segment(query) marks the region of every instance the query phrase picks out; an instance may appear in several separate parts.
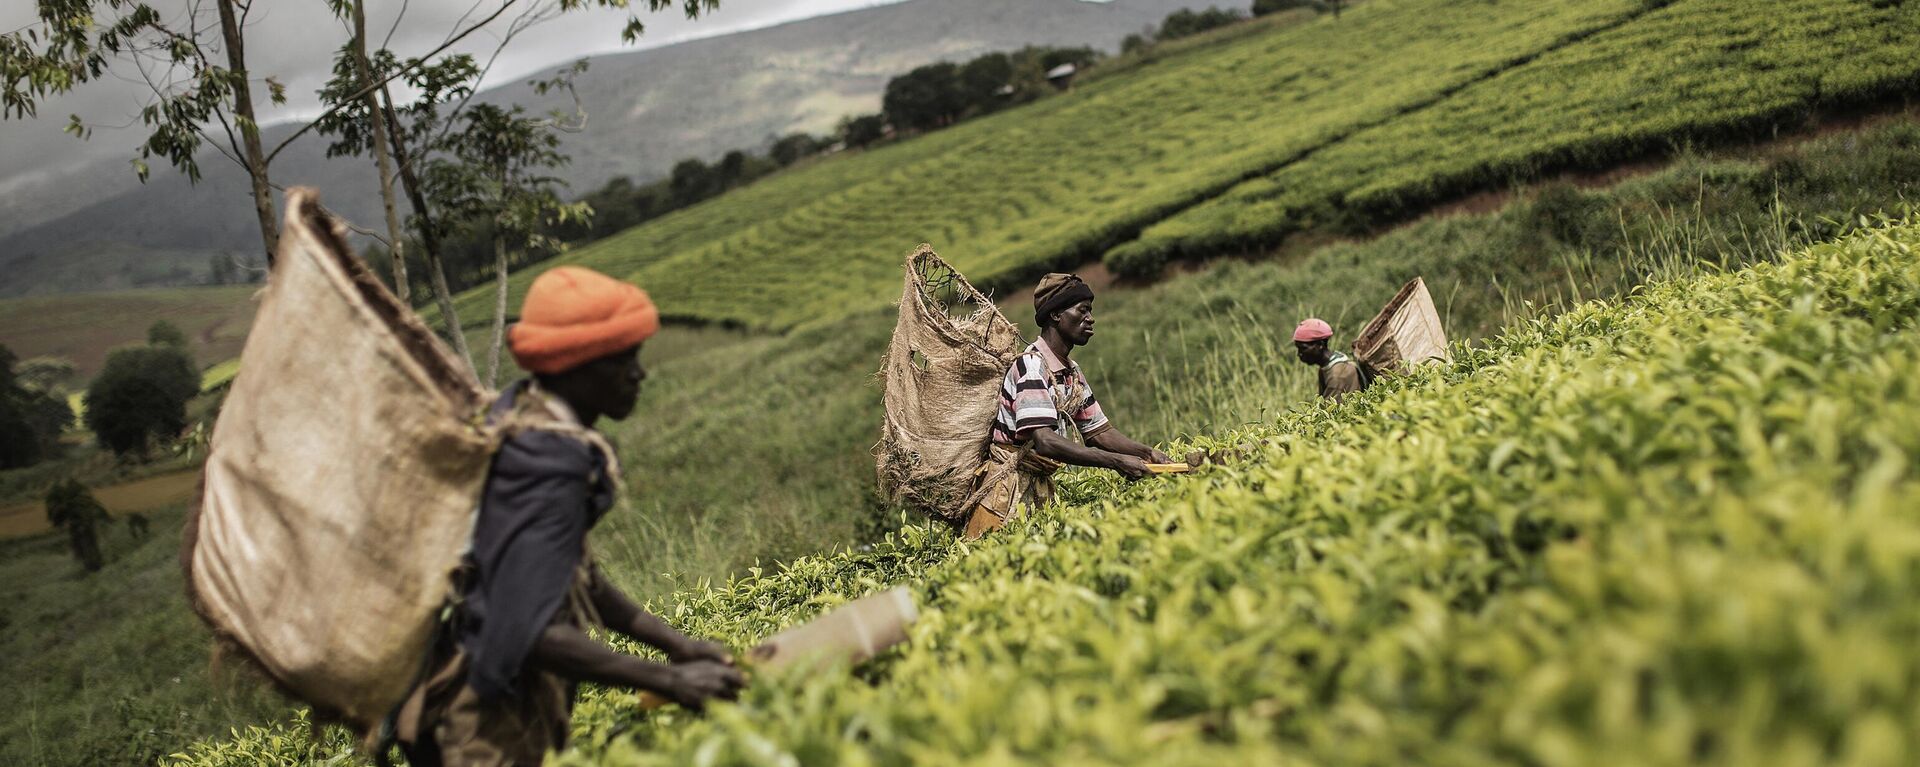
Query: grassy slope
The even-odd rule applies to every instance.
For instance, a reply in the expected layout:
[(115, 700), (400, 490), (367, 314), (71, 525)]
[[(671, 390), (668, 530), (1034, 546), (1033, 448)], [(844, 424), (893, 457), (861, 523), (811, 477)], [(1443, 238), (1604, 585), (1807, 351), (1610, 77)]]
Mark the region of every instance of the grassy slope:
[[(1662, 284), (1613, 305), (1594, 303), (1516, 329), (1446, 366), (1395, 380), (1340, 408), (1304, 407), (1226, 443), (1259, 445), (1240, 463), (1187, 478), (1128, 486), (1094, 471), (1069, 476), (1063, 503), (978, 545), (912, 527), (869, 552), (802, 559), (784, 569), (687, 597), (674, 619), (699, 633), (748, 638), (888, 583), (911, 584), (924, 608), (910, 645), (863, 672), (864, 685), (830, 673), (806, 680), (763, 680), (743, 703), (698, 721), (663, 713), (633, 726), (630, 694), (591, 692), (579, 710), (582, 764), (1327, 764), (1909, 764), (1920, 747), (1910, 726), (1920, 715), (1919, 619), (1909, 603), (1920, 566), (1920, 326), (1920, 225), (1868, 231), (1746, 270)], [(275, 730), (198, 748), (179, 764), (225, 764), (278, 736), (304, 750), (300, 733)]]
[[(1220, 213), (1204, 202), (1251, 178), (1234, 199), (1279, 185), (1268, 173), (1312, 179), (1303, 194), (1316, 205), (1364, 194), (1370, 216), (1574, 159), (1598, 164), (1693, 137), (1724, 138), (1795, 122), (1809, 110), (1912, 92), (1920, 64), (1907, 54), (1917, 43), (1912, 6), (1873, 7), (1869, 0), (1635, 3), (1448, 3), (1408, 0), (1367, 4), (1341, 19), (1286, 26), (1182, 52), (1053, 99), (881, 149), (796, 170), (584, 248), (566, 259), (637, 279), (655, 292), (671, 315), (780, 329), (878, 306), (890, 293), (899, 256), (919, 240), (931, 241), (973, 277), (995, 285), (1049, 267), (1077, 264), (1119, 244), (1114, 263), (1149, 267), (1173, 251), (1194, 255), (1245, 249), (1302, 226), (1299, 214), (1279, 219), (1235, 206)], [(1377, 130), (1399, 142), (1385, 167), (1354, 168), (1356, 159), (1336, 150)], [(469, 324), (484, 316), (486, 297), (471, 293), (461, 300)], [(1120, 244), (1167, 217), (1190, 223), (1162, 225), (1142, 245)], [(1432, 136), (1473, 137), (1436, 148)], [(1685, 53), (1647, 57), (1648, 47)]]
[[(1184, 481), (1125, 488), (1102, 476), (1073, 483), (1074, 504), (977, 547), (916, 533), (872, 554), (804, 561), (785, 572), (708, 594), (679, 617), (697, 630), (740, 637), (890, 581), (910, 582), (929, 609), (909, 648), (875, 671), (875, 687), (829, 679), (755, 693), (746, 705), (697, 724), (660, 722), (577, 764), (764, 763), (778, 753), (817, 763), (1363, 763), (1908, 764), (1920, 748), (1910, 726), (1920, 714), (1919, 616), (1910, 605), (1920, 561), (1920, 327), (1920, 227), (1871, 232), (1744, 272), (1659, 286), (1621, 305), (1591, 305), (1516, 330), (1445, 369), (1390, 385), (1347, 408), (1299, 410), (1261, 433), (1269, 443), (1243, 465)], [(595, 728), (621, 721), (625, 695), (599, 695), (583, 715)]]
[(147, 327), (163, 319), (176, 325), (192, 340), (194, 357), (205, 364), (238, 356), (254, 314), (251, 297), (259, 286), (234, 286), (230, 287), (146, 289), (103, 293), (85, 293), (0, 300), (0, 341), (22, 358), (51, 354), (75, 361), (79, 379), (84, 381), (99, 371), (109, 351), (121, 345), (144, 342)]
[[(1348, 132), (1380, 121), (1562, 42), (1633, 16), (1641, 4), (1625, 1), (1464, 4), (1435, 0), (1365, 3), (1337, 23), (1275, 24), (1273, 30), (1168, 57), (1125, 76), (1098, 80), (1075, 92), (870, 152), (788, 173), (618, 235), (566, 257), (648, 285), (669, 314), (779, 329), (884, 303), (902, 255), (920, 240), (935, 242), (955, 264), (982, 279), (1085, 261), (1155, 220)], [(462, 314), (470, 323), (484, 315), (484, 296), (464, 296)]]
[(1488, 79), (1427, 108), (1333, 142), (1310, 158), (1239, 186), (1212, 200), (1146, 229), (1141, 238), (1107, 254), (1110, 266), (1150, 271), (1164, 258), (1245, 249), (1330, 220), (1350, 226), (1397, 217), (1468, 190), (1535, 175), (1543, 168), (1599, 168), (1687, 144), (1764, 134), (1818, 110), (1860, 104), (1920, 88), (1920, 68), (1911, 52), (1920, 46), (1920, 9), (1908, 4), (1877, 8), (1850, 0), (1760, 4), (1747, 0), (1682, 1)]
[[(1425, 221), (1371, 242), (1334, 245), (1306, 259), (1227, 264), (1145, 289), (1102, 292), (1102, 337), (1081, 356), (1124, 426), (1158, 439), (1177, 432), (1208, 434), (1277, 418), (1310, 394), (1304, 370), (1285, 356), (1284, 334), (1299, 312), (1317, 311), (1350, 328), (1411, 273), (1423, 273), (1435, 287), (1456, 338), (1478, 337), (1509, 321), (1579, 298), (1613, 294), (1652, 275), (1682, 270), (1695, 260), (1738, 263), (1794, 238), (1825, 237), (1849, 212), (1881, 209), (1920, 190), (1920, 127), (1902, 119), (1858, 134), (1846, 132), (1783, 150), (1764, 160), (1697, 160), (1610, 189), (1587, 192), (1555, 187), (1497, 212)], [(632, 508), (608, 518), (595, 544), (615, 577), (661, 604), (683, 625), (713, 617), (698, 579), (725, 577), (753, 563), (833, 549), (876, 525), (865, 450), (873, 437), (880, 395), (865, 383), (892, 326), (888, 313), (875, 312), (780, 339), (718, 331), (672, 328), (647, 352), (654, 375), (634, 420), (614, 430), (634, 471)], [(752, 579), (723, 593), (742, 623), (716, 629), (731, 637), (755, 636), (808, 610), (805, 597), (756, 592)], [(304, 743), (303, 727), (293, 726), (204, 742), (238, 763), (253, 763)], [(897, 559), (866, 560), (859, 568), (877, 583), (898, 579), (903, 565), (948, 553), (938, 540)], [(593, 738), (607, 737), (631, 716), (616, 706), (583, 710)], [(808, 559), (792, 567), (820, 574), (820, 594), (846, 593), (842, 567)], [(1077, 500), (1091, 499), (1085, 479), (1075, 483)], [(750, 613), (745, 606), (763, 598), (767, 613)], [(1130, 571), (1108, 566), (1110, 578)], [(1775, 201), (1793, 214), (1775, 215)]]
[[(1301, 315), (1318, 313), (1351, 333), (1410, 276), (1425, 275), (1457, 341), (1484, 337), (1511, 321), (1587, 298), (1612, 296), (1695, 257), (1732, 265), (1838, 232), (1838, 223), (1920, 196), (1920, 126), (1906, 119), (1862, 133), (1839, 134), (1787, 150), (1768, 160), (1697, 160), (1603, 191), (1558, 188), (1490, 214), (1435, 219), (1363, 243), (1337, 244), (1306, 259), (1229, 264), (1146, 288), (1105, 290), (1098, 303), (1102, 335), (1079, 355), (1120, 427), (1148, 441), (1217, 431), (1272, 418), (1312, 394), (1306, 369), (1293, 361), (1287, 335)], [(757, 337), (717, 346), (709, 353), (670, 349), (672, 359), (655, 365), (636, 416), (610, 430), (622, 446), (636, 512), (608, 517), (599, 544), (617, 578), (646, 595), (661, 599), (673, 590), (673, 579), (723, 578), (747, 566), (843, 545), (863, 532), (888, 527), (893, 518), (873, 504), (869, 449), (877, 434), (881, 392), (872, 380), (894, 322), (891, 311), (870, 311), (777, 338)], [(1024, 325), (1031, 311), (1007, 306), (1007, 315)]]
[(8, 699), (0, 714), (0, 763), (15, 765), (99, 765), (150, 764), (186, 742), (225, 733), (232, 724), (285, 715), (288, 705), (250, 683), (220, 690), (208, 684), (210, 645), (207, 633), (186, 606), (176, 559), (181, 512), (177, 509), (151, 516), (152, 537), (138, 544), (117, 524), (101, 530), (107, 565), (101, 572), (87, 576), (67, 552), (65, 537), (57, 535), (0, 543), (0, 582), (6, 583), (6, 599), (0, 601), (0, 647)]

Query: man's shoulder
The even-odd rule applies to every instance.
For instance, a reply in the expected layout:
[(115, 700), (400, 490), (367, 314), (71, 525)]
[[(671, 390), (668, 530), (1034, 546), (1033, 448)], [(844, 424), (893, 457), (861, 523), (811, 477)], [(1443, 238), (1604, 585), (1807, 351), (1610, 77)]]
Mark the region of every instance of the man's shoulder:
[(503, 441), (494, 461), (493, 472), (497, 475), (528, 476), (545, 475), (590, 477), (599, 468), (597, 454), (593, 447), (577, 436), (557, 431), (535, 428), (529, 428), (518, 432)]
[(1029, 345), (1020, 352), (1009, 366), (1009, 373), (1017, 375), (1034, 375), (1036, 371), (1044, 371), (1046, 367), (1044, 355), (1034, 346)]

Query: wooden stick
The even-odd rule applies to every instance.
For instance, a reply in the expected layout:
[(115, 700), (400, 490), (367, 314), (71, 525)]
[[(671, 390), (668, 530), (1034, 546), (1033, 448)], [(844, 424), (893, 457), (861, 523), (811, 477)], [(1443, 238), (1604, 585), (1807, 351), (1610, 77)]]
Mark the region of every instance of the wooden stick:
[(1193, 471), (1193, 466), (1186, 463), (1149, 463), (1145, 466), (1151, 473), (1158, 474), (1172, 474), (1187, 473)]

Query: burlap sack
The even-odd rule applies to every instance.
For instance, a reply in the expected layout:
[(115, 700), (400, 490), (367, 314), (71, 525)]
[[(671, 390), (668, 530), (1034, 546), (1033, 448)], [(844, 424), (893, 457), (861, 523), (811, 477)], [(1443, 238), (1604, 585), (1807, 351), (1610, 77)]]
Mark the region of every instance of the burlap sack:
[(469, 543), (476, 505), (496, 437), (479, 424), (488, 396), (464, 365), (349, 252), (341, 225), (322, 211), (312, 190), (290, 189), (277, 259), (211, 440), (203, 502), (189, 528), (183, 556), (196, 608), (215, 630), (244, 649), (289, 692), (366, 733), (372, 731), (416, 681), (454, 570)]
[(923, 244), (907, 257), (897, 323), (883, 366), (885, 417), (880, 441), (875, 450), (880, 485), (887, 499), (941, 518), (960, 519), (967, 511), (966, 504), (977, 470), (984, 461), (1001, 380), (1023, 347), (1017, 327), (1002, 316), (992, 301), (934, 253), (930, 245)]
[(1376, 372), (1386, 374), (1402, 372), (1413, 366), (1431, 362), (1450, 362), (1447, 336), (1429, 292), (1422, 278), (1416, 277), (1404, 286), (1388, 304), (1364, 328), (1354, 342), (1355, 357)]

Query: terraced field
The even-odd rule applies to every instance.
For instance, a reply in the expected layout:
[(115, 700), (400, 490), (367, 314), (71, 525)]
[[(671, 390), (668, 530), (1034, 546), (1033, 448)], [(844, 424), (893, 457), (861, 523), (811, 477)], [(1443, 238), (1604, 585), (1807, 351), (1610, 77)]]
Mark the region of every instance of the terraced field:
[[(582, 249), (566, 259), (634, 278), (654, 292), (669, 315), (780, 329), (888, 301), (902, 254), (920, 241), (931, 241), (971, 275), (988, 279), (1089, 260), (1154, 221), (1349, 132), (1390, 118), (1547, 50), (1643, 14), (1643, 3), (1628, 1), (1465, 4), (1432, 0), (1368, 3), (1334, 23), (1275, 24), (1275, 30), (1192, 51), (1052, 99), (885, 148), (782, 175)], [(462, 316), (475, 323), (489, 304), (475, 293), (463, 298)]]
[[(1149, 273), (1169, 257), (1244, 251), (1309, 225), (1363, 225), (1460, 192), (1558, 167), (1600, 164), (1682, 143), (1743, 137), (1797, 125), (1806, 114), (1920, 91), (1920, 6), (1860, 0), (1708, 0), (1500, 3), (1387, 0), (1363, 4), (1338, 20), (1273, 20), (1269, 31), (1186, 51), (1065, 95), (884, 148), (801, 168), (597, 243), (565, 257), (647, 285), (671, 316), (778, 330), (882, 305), (890, 299), (901, 253), (928, 240), (977, 280), (995, 286), (1102, 255), (1126, 272)], [(484, 319), (490, 299), (477, 292), (461, 298), (466, 323)]]
[[(1920, 750), (1910, 725), (1920, 713), (1920, 613), (1910, 609), (1920, 553), (1920, 221), (1875, 228), (1738, 272), (1656, 285), (1619, 304), (1592, 303), (1518, 328), (1440, 368), (1388, 382), (1340, 408), (1313, 407), (1197, 445), (1240, 452), (1240, 461), (1187, 478), (1127, 485), (1091, 471), (1067, 478), (1062, 502), (980, 544), (913, 527), (868, 551), (813, 558), (684, 597), (672, 619), (697, 633), (754, 637), (890, 583), (911, 584), (925, 608), (909, 644), (859, 675), (759, 680), (745, 701), (698, 720), (667, 712), (636, 722), (630, 694), (591, 691), (578, 710), (579, 746), (562, 764), (1446, 764), (1910, 764)], [(344, 743), (312, 744), (298, 722), (199, 746), (170, 762), (179, 767), (325, 758)]]
[(1833, 1), (1758, 3), (1747, 0), (1695, 0), (1670, 5), (1577, 44), (1560, 48), (1427, 107), (1341, 139), (1305, 158), (1147, 229), (1140, 238), (1106, 254), (1107, 264), (1124, 273), (1154, 273), (1165, 260), (1266, 246), (1293, 232), (1327, 224), (1364, 227), (1470, 191), (1565, 168), (1601, 168), (1675, 147), (1769, 134), (1776, 126), (1796, 124), (1811, 112), (1873, 102), (1890, 94), (1920, 92), (1920, 14), (1912, 7)]

